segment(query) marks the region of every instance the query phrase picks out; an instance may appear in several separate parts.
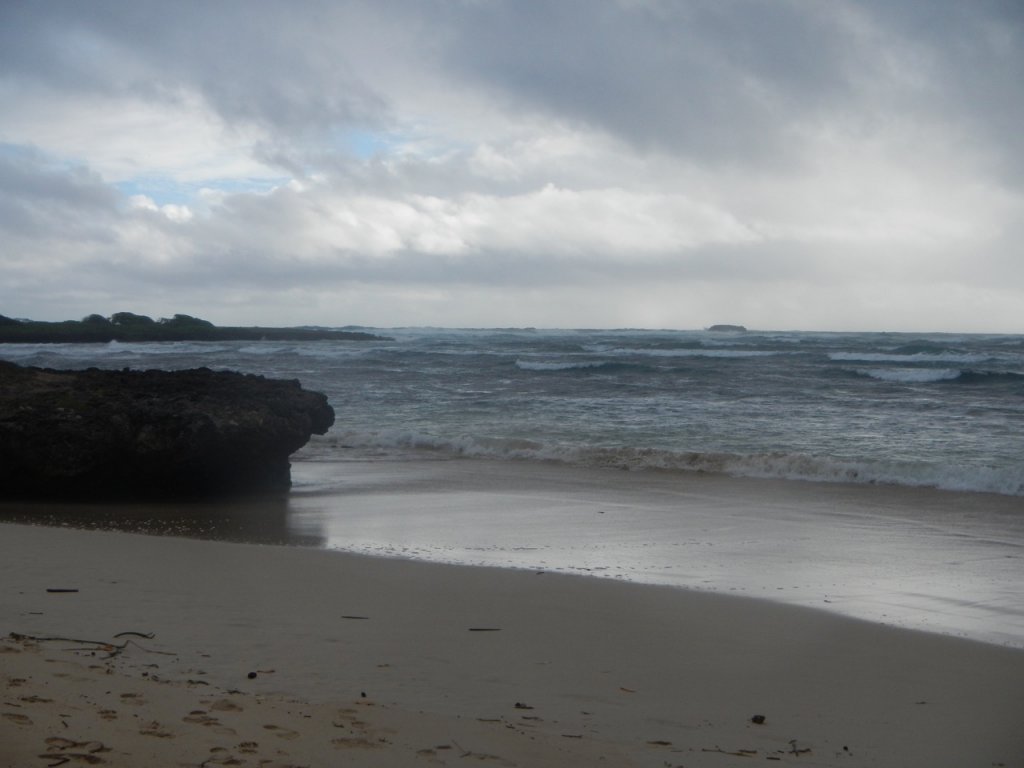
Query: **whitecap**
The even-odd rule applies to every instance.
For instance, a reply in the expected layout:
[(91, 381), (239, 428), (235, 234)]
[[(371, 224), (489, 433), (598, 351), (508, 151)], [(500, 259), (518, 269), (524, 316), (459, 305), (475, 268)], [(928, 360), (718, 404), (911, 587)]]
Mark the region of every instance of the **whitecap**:
[(891, 368), (889, 369), (856, 369), (857, 374), (882, 381), (893, 383), (931, 383), (954, 380), (962, 376), (962, 371), (957, 369), (905, 368)]

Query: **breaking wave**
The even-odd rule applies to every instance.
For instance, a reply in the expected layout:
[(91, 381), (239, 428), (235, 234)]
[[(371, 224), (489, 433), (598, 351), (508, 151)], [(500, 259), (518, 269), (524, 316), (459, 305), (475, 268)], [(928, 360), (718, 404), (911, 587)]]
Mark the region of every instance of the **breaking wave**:
[(465, 436), (442, 438), (411, 430), (383, 430), (370, 433), (351, 431), (331, 434), (331, 439), (317, 438), (302, 452), (305, 458), (315, 460), (335, 460), (361, 456), (413, 458), (467, 458), (556, 462), (575, 466), (627, 470), (659, 470), (712, 473), (743, 477), (823, 482), (928, 487), (945, 490), (1024, 496), (1024, 466), (1005, 468), (885, 461), (846, 460), (783, 452), (740, 453), (676, 451), (650, 448), (582, 446), (547, 443), (530, 439)]
[(892, 383), (921, 384), (949, 382), (956, 382), (966, 384), (991, 384), (1024, 385), (1024, 374), (1012, 371), (996, 371), (942, 368), (879, 368), (861, 369), (848, 369), (851, 374)]
[(933, 363), (972, 365), (994, 360), (991, 356), (983, 354), (977, 354), (946, 352), (937, 353), (931, 352), (896, 353), (856, 352), (832, 352), (828, 354), (830, 360), (838, 362), (861, 362), (935, 364)]
[(900, 383), (929, 383), (954, 380), (960, 377), (963, 372), (958, 369), (899, 368), (893, 369), (856, 369), (857, 374), (882, 381)]
[(611, 371), (634, 370), (647, 370), (648, 366), (617, 361), (594, 361), (552, 362), (517, 359), (515, 363), (520, 370), (538, 372), (581, 371)]
[(790, 350), (749, 350), (727, 349), (683, 348), (664, 349), (658, 348), (650, 348), (648, 349), (616, 349), (613, 353), (627, 355), (644, 355), (656, 357), (680, 357), (731, 358), (743, 358), (770, 357), (793, 354)]

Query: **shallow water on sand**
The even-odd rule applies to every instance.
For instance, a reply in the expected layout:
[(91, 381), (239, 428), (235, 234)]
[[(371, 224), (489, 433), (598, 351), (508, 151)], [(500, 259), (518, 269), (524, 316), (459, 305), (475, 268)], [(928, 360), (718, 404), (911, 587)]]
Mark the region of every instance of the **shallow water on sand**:
[(827, 610), (871, 621), (1024, 648), (1024, 522), (1018, 497), (895, 487), (738, 478), (712, 474), (594, 469), (547, 463), (468, 459), (390, 460), (298, 461), (293, 464), (293, 488), (289, 494), (198, 503), (128, 504), (70, 504), (7, 502), (0, 505), (0, 520), (199, 538), (334, 549), (362, 554), (469, 565), (552, 571), (748, 596)]
[(828, 610), (885, 623), (1024, 648), (1024, 527), (1017, 499), (997, 495), (955, 493), (924, 489), (804, 483), (650, 471), (606, 471), (545, 464), (470, 460), (395, 462), (297, 462), (294, 488), (287, 504), (290, 533), (338, 550), (445, 562), (565, 572), (759, 597)]

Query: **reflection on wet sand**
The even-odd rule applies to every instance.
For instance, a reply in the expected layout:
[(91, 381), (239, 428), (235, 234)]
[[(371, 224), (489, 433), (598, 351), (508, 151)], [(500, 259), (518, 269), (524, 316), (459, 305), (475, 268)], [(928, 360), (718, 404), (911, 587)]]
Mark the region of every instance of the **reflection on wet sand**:
[(154, 503), (124, 502), (104, 503), (0, 502), (0, 521), (6, 522), (96, 530), (109, 530), (158, 535), (266, 544), (281, 544), (318, 547), (325, 544), (325, 538), (308, 527), (300, 531), (293, 531), (288, 527), (289, 507), (287, 494), (231, 497), (212, 501)]

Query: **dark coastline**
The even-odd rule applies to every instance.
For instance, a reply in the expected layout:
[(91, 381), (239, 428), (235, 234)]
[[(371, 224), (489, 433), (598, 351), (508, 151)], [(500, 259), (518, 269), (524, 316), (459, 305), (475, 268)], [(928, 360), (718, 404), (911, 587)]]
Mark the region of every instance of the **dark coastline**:
[(148, 317), (126, 313), (118, 313), (109, 318), (92, 315), (80, 321), (63, 321), (57, 322), (18, 320), (0, 315), (0, 343), (75, 343), (212, 341), (322, 341), (381, 341), (389, 338), (363, 332), (300, 327), (238, 327), (230, 326), (218, 327), (207, 321), (185, 315), (176, 315), (172, 318), (155, 321)]

